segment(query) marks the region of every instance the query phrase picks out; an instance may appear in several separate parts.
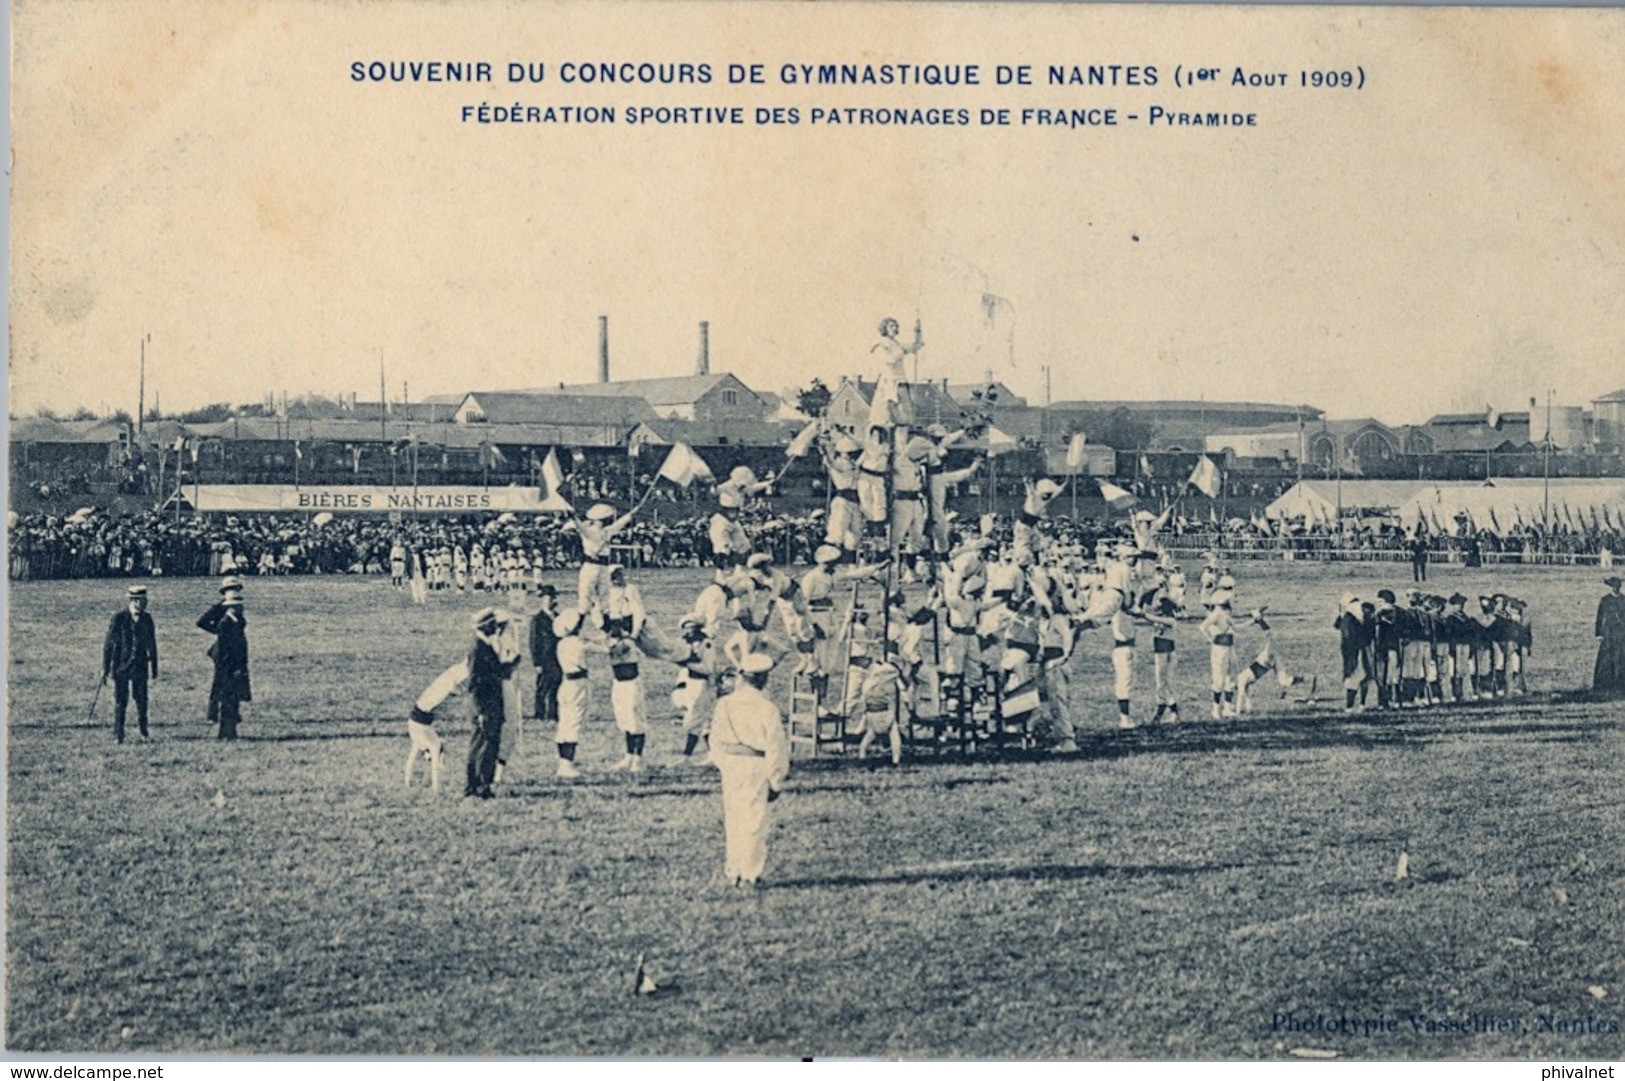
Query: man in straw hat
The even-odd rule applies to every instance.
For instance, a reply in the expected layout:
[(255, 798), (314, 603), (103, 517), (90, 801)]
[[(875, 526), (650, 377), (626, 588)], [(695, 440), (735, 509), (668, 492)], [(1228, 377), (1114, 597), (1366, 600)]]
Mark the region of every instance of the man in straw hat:
[(158, 677), (158, 656), (153, 618), (147, 611), (148, 594), (146, 586), (137, 584), (128, 587), (126, 606), (112, 617), (104, 642), (102, 662), (102, 682), (112, 677), (114, 684), (114, 735), (118, 743), (124, 742), (129, 699), (133, 697), (136, 705), (139, 737), (145, 743), (149, 738), (148, 679)]
[(484, 608), (470, 620), (474, 634), (467, 659), (467, 688), (472, 703), (473, 729), (466, 770), (465, 797), (492, 798), (507, 706), (505, 682), (519, 661), (518, 651), (501, 641), (510, 621), (507, 614), (493, 608)]
[(778, 797), (789, 771), (789, 750), (781, 710), (766, 696), (765, 689), (774, 662), (769, 656), (753, 653), (743, 659), (737, 690), (716, 703), (712, 726), (712, 759), (721, 773), (725, 842), (725, 875), (731, 886), (757, 887), (766, 863), (769, 822), (767, 805)]
[(220, 599), (196, 622), (199, 628), (216, 637), (208, 652), (214, 666), (208, 708), (208, 722), (218, 725), (217, 739), (237, 740), (241, 703), (252, 701), (242, 581), (234, 575), (222, 580), (219, 591)]

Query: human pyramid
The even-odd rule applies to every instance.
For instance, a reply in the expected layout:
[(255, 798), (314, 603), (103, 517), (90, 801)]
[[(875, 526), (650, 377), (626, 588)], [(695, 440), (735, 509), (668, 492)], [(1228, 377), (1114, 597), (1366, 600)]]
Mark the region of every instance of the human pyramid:
[[(1050, 537), (1041, 527), (1063, 486), (1048, 478), (1030, 482), (1007, 542), (995, 541), (993, 519), (960, 524), (946, 509), (948, 493), (983, 466), (977, 428), (916, 427), (904, 365), (921, 347), (898, 342), (896, 321), (887, 319), (874, 350), (882, 365), (862, 436), (816, 421), (789, 445), (791, 458), (816, 453), (830, 481), (825, 534), (809, 569), (795, 578), (755, 545), (739, 516), (749, 500), (764, 496), (774, 482), (741, 465), (718, 484), (708, 531), (714, 572), (671, 634), (650, 621), (636, 583), (610, 558), (615, 537), (631, 524), (649, 495), (623, 514), (600, 502), (569, 524), (582, 546), (575, 607), (559, 610), (554, 586), (534, 585), (542, 610), (530, 619), (528, 647), (537, 675), (533, 714), (556, 725), (557, 777), (571, 781), (582, 774), (575, 758), (589, 707), (589, 656), (608, 661), (611, 710), (626, 747), (614, 770), (644, 771), (649, 726), (642, 677), (651, 660), (677, 667), (673, 705), (680, 712), (684, 763), (712, 738), (715, 714), (744, 676), (789, 670), (790, 721), (828, 732), (862, 758), (883, 741), (894, 765), (903, 762), (906, 734), (925, 728), (941, 743), (954, 731), (963, 745), (1008, 742), (1074, 753), (1073, 665), (1086, 632), (1101, 629), (1109, 639), (1117, 728), (1134, 729), (1135, 661), (1141, 630), (1150, 632), (1156, 724), (1181, 720), (1175, 684), (1178, 624), (1188, 619), (1185, 576), (1154, 539), (1171, 512), (1136, 516), (1132, 538), (1098, 544), (1092, 553)], [(476, 614), (470, 657), (433, 681), (414, 707), (407, 781), (420, 754), (436, 762), (441, 752), (432, 728), (435, 709), (460, 685), (468, 686), (478, 719), (467, 774), (466, 794), (489, 796), (513, 742), (522, 699), (514, 679), (525, 651), (517, 616), (494, 606)], [(1213, 718), (1245, 713), (1252, 685), (1272, 671), (1284, 689), (1303, 682), (1280, 667), (1263, 610), (1234, 615), (1235, 582), (1213, 557), (1200, 577), (1201, 632), (1209, 646)], [(1255, 627), (1262, 637), (1252, 663), (1238, 669), (1237, 634)], [(525, 574), (517, 570), (498, 579), (522, 590)], [(811, 716), (797, 717), (796, 700), (809, 703)]]

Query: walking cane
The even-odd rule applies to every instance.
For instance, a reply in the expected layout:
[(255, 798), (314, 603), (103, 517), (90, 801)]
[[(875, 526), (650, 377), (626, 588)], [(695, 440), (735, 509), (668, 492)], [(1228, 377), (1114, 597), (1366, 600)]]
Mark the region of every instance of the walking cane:
[(101, 689), (105, 686), (108, 677), (104, 674), (98, 683), (93, 694), (92, 700), (87, 710), (87, 719), (94, 719)]

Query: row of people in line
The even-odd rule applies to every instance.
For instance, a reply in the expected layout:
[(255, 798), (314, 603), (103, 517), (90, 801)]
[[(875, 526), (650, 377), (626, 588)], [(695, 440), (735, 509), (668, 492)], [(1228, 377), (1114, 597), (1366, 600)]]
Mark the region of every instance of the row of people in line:
[(1339, 634), (1346, 711), (1369, 705), (1372, 690), (1377, 708), (1409, 708), (1527, 694), (1525, 664), (1534, 644), (1528, 604), (1504, 592), (1471, 599), (1458, 592), (1447, 597), (1410, 589), (1403, 607), (1392, 589), (1380, 589), (1372, 602), (1344, 593), (1334, 625)]

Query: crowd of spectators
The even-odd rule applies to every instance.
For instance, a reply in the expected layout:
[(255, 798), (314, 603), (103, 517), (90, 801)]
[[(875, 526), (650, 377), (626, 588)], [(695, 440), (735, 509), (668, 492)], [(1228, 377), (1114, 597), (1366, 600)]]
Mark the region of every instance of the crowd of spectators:
[[(99, 512), (18, 516), (10, 523), (10, 576), (13, 580), (164, 575), (387, 573), (389, 550), (397, 538), (418, 552), (450, 546), (519, 547), (553, 567), (574, 567), (580, 560), (579, 544), (564, 515), (427, 516), (393, 521), (373, 516), (319, 516), (279, 514), (195, 515), (164, 510), (114, 516)], [(1304, 559), (1401, 558), (1420, 542), (1431, 558), (1475, 564), (1481, 561), (1566, 562), (1625, 551), (1625, 534), (1614, 528), (1543, 530), (1519, 525), (1503, 534), (1462, 529), (1458, 535), (1405, 529), (1388, 519), (1349, 519), (1337, 533), (1326, 523), (1270, 523), (1258, 518), (1220, 522), (1171, 515), (1158, 537), (1160, 543), (1179, 550), (1213, 549), (1245, 557), (1287, 552)], [(664, 487), (616, 539), (617, 559), (634, 566), (699, 566), (707, 564), (710, 503), (683, 490)], [(777, 513), (771, 501), (757, 501), (743, 519), (759, 547), (784, 564), (806, 563), (824, 535), (823, 512)], [(1101, 537), (1124, 535), (1130, 527), (1123, 515), (1076, 519), (1057, 513), (1043, 528), (1059, 539), (1091, 548)], [(625, 501), (625, 477), (576, 477), (587, 500)], [(1009, 519), (974, 525), (997, 536), (1009, 533)]]

